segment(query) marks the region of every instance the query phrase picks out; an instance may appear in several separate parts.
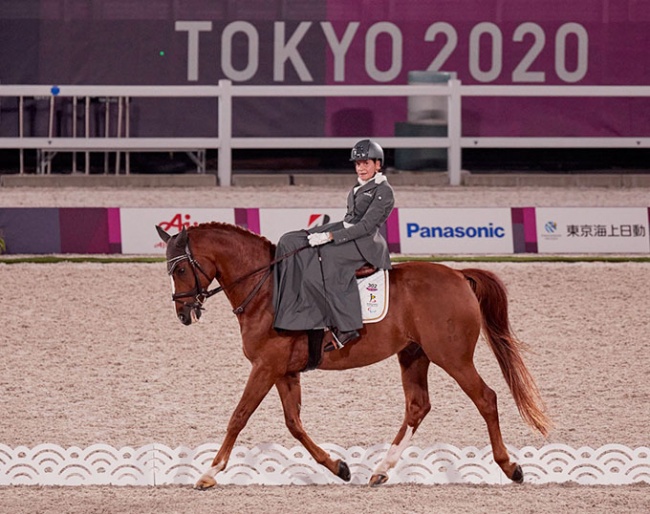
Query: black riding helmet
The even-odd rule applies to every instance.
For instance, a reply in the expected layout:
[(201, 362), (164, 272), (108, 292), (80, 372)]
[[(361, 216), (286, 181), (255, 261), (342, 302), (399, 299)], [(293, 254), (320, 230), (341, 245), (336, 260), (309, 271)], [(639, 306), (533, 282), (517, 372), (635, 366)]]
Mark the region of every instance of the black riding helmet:
[(364, 139), (356, 143), (352, 149), (350, 161), (365, 160), (376, 159), (380, 160), (382, 165), (384, 161), (384, 153), (382, 147), (377, 143), (369, 139)]

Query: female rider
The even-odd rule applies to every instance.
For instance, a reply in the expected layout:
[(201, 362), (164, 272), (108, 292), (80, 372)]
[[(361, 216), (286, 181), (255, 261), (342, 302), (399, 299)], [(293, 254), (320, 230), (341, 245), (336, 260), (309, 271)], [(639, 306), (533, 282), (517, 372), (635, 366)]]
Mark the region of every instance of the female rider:
[(274, 276), (274, 303), (275, 311), (274, 328), (282, 330), (300, 331), (318, 329), (330, 329), (333, 336), (333, 345), (325, 350), (340, 348), (359, 337), (359, 329), (363, 327), (359, 293), (354, 272), (366, 263), (382, 269), (391, 269), (391, 263), (387, 244), (379, 230), (390, 214), (394, 205), (393, 191), (381, 169), (384, 159), (383, 148), (373, 140), (365, 139), (356, 143), (351, 152), (357, 176), (357, 183), (348, 194), (346, 215), (342, 221), (330, 223), (310, 230), (291, 231), (281, 236), (276, 249), (276, 260), (290, 254), (275, 265)]

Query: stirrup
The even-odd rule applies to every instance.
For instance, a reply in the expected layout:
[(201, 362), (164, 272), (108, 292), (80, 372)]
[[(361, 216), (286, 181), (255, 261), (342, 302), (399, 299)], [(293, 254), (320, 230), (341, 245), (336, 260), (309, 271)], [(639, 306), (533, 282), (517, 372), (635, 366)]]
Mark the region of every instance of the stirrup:
[(339, 350), (343, 348), (345, 343), (341, 343), (336, 336), (333, 331), (331, 333), (332, 337), (331, 341), (325, 346), (324, 351), (327, 352), (335, 350)]
[(326, 353), (331, 352), (335, 350), (340, 350), (345, 345), (340, 345), (337, 341), (333, 339), (333, 340), (327, 343), (323, 349), (323, 352)]
[(330, 331), (332, 338), (330, 342), (324, 347), (323, 352), (329, 352), (335, 350), (339, 350), (343, 348), (346, 344), (359, 338), (360, 336), (359, 332), (356, 330), (345, 332), (348, 336), (346, 339), (342, 340), (339, 337), (340, 334), (337, 334), (338, 330), (334, 328)]

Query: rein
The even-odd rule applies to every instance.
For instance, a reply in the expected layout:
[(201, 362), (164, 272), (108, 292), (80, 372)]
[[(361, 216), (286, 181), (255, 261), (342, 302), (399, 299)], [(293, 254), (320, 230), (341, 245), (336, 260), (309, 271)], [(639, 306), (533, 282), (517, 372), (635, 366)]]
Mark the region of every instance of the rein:
[(274, 265), (292, 256), (309, 247), (308, 244), (272, 260), (269, 264), (264, 265), (238, 278), (226, 286), (219, 286), (210, 290), (200, 287), (200, 282), (197, 270), (208, 280), (208, 284), (212, 280), (194, 257), (189, 246), (189, 241), (185, 248), (185, 254), (167, 260), (168, 274), (172, 275), (176, 266), (182, 261), (187, 260), (190, 264), (195, 280), (195, 287), (190, 291), (182, 293), (175, 293), (171, 295), (174, 302), (179, 302), (184, 298), (194, 298), (195, 303), (183, 302), (182, 303), (192, 308), (202, 310), (203, 303), (209, 298), (220, 292), (233, 287), (248, 278), (262, 271), (266, 271), (260, 280), (251, 291), (239, 306), (232, 310), (236, 314), (241, 314), (245, 308), (256, 295), (259, 291), (266, 280), (271, 274)]

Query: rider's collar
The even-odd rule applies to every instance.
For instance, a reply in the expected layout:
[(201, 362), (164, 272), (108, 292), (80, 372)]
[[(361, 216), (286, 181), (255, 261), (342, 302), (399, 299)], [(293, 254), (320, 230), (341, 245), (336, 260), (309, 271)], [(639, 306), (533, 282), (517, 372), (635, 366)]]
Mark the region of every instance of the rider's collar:
[(366, 184), (371, 182), (374, 180), (376, 184), (380, 184), (387, 181), (386, 176), (382, 174), (384, 173), (378, 172), (370, 179), (365, 181), (360, 178), (358, 178), (358, 182), (360, 186), (366, 185)]

